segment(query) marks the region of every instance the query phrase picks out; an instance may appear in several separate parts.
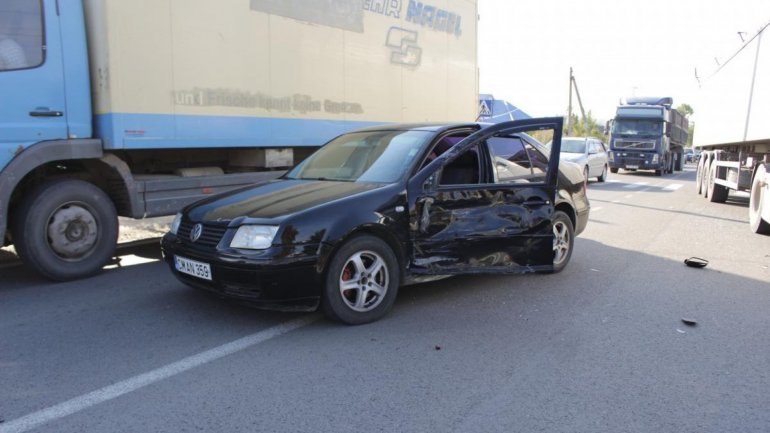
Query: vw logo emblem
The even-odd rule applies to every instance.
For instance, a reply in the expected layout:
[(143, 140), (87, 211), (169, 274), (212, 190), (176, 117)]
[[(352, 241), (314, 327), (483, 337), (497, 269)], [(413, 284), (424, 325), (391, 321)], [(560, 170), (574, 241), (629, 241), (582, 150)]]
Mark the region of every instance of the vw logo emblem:
[(199, 223), (193, 227), (193, 228), (190, 233), (190, 240), (193, 242), (197, 241), (200, 237), (202, 233), (203, 226)]

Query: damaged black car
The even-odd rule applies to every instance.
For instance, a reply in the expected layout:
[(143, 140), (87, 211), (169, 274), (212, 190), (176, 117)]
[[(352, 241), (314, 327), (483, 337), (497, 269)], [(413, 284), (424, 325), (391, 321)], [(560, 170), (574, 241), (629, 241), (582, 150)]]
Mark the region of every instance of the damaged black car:
[[(540, 118), (494, 124), (386, 125), (354, 131), (333, 139), (282, 177), (206, 199), (188, 207), (178, 214), (162, 242), (163, 257), (176, 277), (188, 285), (262, 308), (295, 311), (312, 311), (320, 308), (328, 317), (351, 325), (375, 321), (390, 311), (400, 286), (463, 273), (496, 273), (559, 272), (567, 265), (573, 252), (575, 236), (585, 229), (590, 209), (582, 170), (574, 164), (559, 161), (562, 118)], [(540, 143), (553, 141), (549, 149)]]

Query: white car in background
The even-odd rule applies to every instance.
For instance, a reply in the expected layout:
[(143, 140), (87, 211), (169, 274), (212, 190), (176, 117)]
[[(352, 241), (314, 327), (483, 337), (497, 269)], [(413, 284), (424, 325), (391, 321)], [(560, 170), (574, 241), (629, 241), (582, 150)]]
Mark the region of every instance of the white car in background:
[(586, 181), (595, 176), (599, 182), (604, 182), (609, 172), (607, 151), (606, 146), (603, 142), (596, 138), (590, 137), (564, 137), (562, 140), (560, 158), (563, 160), (572, 162), (581, 166)]

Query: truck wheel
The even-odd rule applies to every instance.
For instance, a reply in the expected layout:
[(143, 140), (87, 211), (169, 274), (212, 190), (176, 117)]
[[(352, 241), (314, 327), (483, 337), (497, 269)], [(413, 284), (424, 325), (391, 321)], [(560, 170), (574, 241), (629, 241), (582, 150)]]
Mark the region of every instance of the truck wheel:
[(617, 168), (610, 168), (610, 172), (614, 174), (618, 173), (619, 169)]
[(322, 294), (321, 305), (322, 310), (327, 317), (351, 325), (356, 325), (372, 322), (384, 316), (392, 307), (400, 284), (398, 262), (391, 248), (382, 240), (373, 236), (366, 235), (356, 237), (345, 243), (332, 258), (328, 270)]
[(703, 162), (702, 160), (698, 162), (698, 164), (696, 168), (696, 178), (695, 185), (697, 194), (701, 194), (702, 193), (702, 189), (703, 167)]
[(766, 166), (760, 164), (756, 170), (752, 183), (750, 194), (749, 217), (750, 226), (753, 232), (759, 234), (770, 234), (770, 221), (762, 219), (763, 211), (765, 215), (770, 214), (770, 210), (766, 210), (770, 205), (770, 195), (766, 194), (766, 190), (770, 187), (766, 184), (770, 178), (768, 176)]
[(704, 157), (703, 160), (701, 182), (701, 191), (704, 198), (708, 198), (709, 194), (708, 187), (708, 181), (710, 170), (710, 163), (711, 157)]
[(716, 175), (718, 168), (716, 162), (711, 162), (708, 174), (708, 197), (710, 202), (719, 203), (724, 203), (727, 199), (729, 191), (725, 186), (721, 185), (715, 183)]
[(60, 180), (45, 183), (36, 188), (24, 199), (15, 215), (13, 227), (13, 238), (17, 252), (26, 265), (40, 274), (52, 280), (65, 281), (89, 276), (99, 271), (113, 255), (117, 244), (118, 224), (116, 211), (110, 199), (101, 189), (90, 183), (79, 180)]
[(662, 170), (658, 169), (659, 170), (655, 170), (654, 174), (656, 175), (654, 176), (662, 176)]

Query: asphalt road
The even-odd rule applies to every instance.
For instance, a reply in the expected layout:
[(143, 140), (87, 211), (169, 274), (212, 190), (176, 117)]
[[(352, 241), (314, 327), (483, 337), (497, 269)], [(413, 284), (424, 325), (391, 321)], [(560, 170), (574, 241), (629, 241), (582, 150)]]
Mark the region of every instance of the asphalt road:
[[(694, 172), (690, 165), (685, 172), (658, 178), (648, 173), (611, 175), (607, 183), (590, 183), (591, 222), (577, 242), (570, 266), (558, 275), (470, 276), (403, 288), (390, 315), (377, 323), (356, 327), (338, 325), (313, 314), (286, 314), (255, 311), (188, 289), (173, 278), (161, 262), (156, 244), (121, 249), (123, 266), (83, 281), (52, 284), (13, 264), (0, 269), (0, 420), (0, 432), (177, 432), (192, 431), (275, 432), (758, 432), (770, 429), (770, 237), (750, 234), (745, 196), (731, 197), (729, 204), (711, 204), (694, 193)], [(683, 260), (693, 255), (707, 259), (710, 265), (700, 270), (684, 266)], [(681, 319), (695, 320), (696, 326), (687, 326)]]

